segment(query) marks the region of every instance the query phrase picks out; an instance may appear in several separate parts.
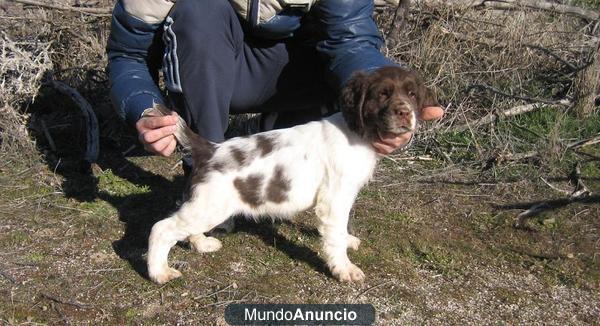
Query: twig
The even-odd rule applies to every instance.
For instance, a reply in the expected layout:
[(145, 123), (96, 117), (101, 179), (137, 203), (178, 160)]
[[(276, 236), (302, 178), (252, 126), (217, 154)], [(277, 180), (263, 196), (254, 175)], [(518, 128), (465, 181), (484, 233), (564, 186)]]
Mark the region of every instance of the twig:
[(556, 101), (552, 104), (540, 103), (534, 103), (523, 105), (517, 106), (501, 112), (489, 114), (477, 120), (470, 122), (466, 124), (456, 126), (450, 129), (450, 131), (457, 132), (461, 132), (466, 130), (472, 127), (476, 127), (482, 125), (494, 123), (499, 117), (509, 117), (518, 115), (530, 112), (543, 107), (558, 108), (571, 106), (571, 101), (564, 99), (562, 100)]
[(7, 280), (13, 284), (16, 284), (17, 283), (15, 279), (11, 276), (3, 271), (0, 271), (0, 275), (7, 279)]
[(518, 215), (514, 225), (515, 228), (523, 228), (526, 219), (539, 213), (543, 211), (547, 208), (549, 207), (547, 203), (543, 202), (545, 203), (540, 203), (533, 206), (527, 210), (523, 212)]
[(384, 282), (370, 287), (361, 292), (357, 295), (356, 294), (355, 299), (357, 299), (361, 296), (365, 294), (370, 291), (383, 286), (389, 284), (393, 282), (392, 280), (389, 280)]
[(64, 300), (54, 296), (47, 293), (41, 292), (41, 296), (45, 298), (58, 303), (63, 304), (74, 306), (82, 309), (86, 309), (90, 308), (90, 305), (78, 302), (79, 301), (71, 300)]
[(575, 150), (574, 152), (579, 155), (587, 156), (587, 157), (592, 159), (593, 160), (600, 160), (600, 156), (594, 155), (590, 153), (585, 152), (583, 151)]
[[(572, 192), (560, 189), (552, 185), (542, 178), (541, 179), (542, 181), (553, 189), (569, 196), (567, 199), (562, 199), (561, 201), (567, 204), (573, 202), (584, 201), (590, 197), (592, 193), (582, 181), (579, 163), (576, 163), (571, 174), (571, 181), (575, 186)], [(550, 201), (542, 202), (534, 205), (530, 208), (518, 215), (514, 224), (514, 228), (523, 228), (526, 220), (531, 217), (543, 211), (557, 206), (557, 204)]]
[(397, 42), (397, 38), (390, 37), (392, 33), (396, 32), (401, 29), (406, 19), (406, 14), (410, 5), (410, 0), (399, 0), (396, 7), (393, 18), (390, 23), (388, 29), (386, 33), (386, 43), (387, 41), (392, 48)]
[(581, 175), (579, 163), (577, 163), (574, 168), (572, 173), (571, 180), (575, 184), (575, 188), (573, 192), (570, 196), (570, 200), (578, 200), (587, 197), (591, 196), (592, 192), (586, 187), (581, 178)]
[(198, 296), (193, 298), (194, 300), (198, 300), (204, 298), (210, 297), (214, 295), (216, 295), (225, 291), (230, 288), (234, 286), (234, 283), (233, 283), (229, 285), (228, 286), (216, 291), (209, 294)]
[(84, 159), (91, 164), (97, 160), (99, 151), (99, 131), (97, 118), (91, 105), (76, 89), (66, 84), (66, 83), (49, 78), (47, 82), (49, 84), (62, 93), (70, 97), (77, 105), (80, 109), (86, 122), (87, 130), (87, 134), (86, 151), (84, 155)]
[(480, 84), (475, 84), (468, 87), (465, 92), (468, 93), (473, 89), (478, 88), (482, 89), (486, 89), (494, 93), (502, 96), (531, 102), (547, 104), (556, 104), (567, 105), (562, 103), (562, 102), (566, 100), (549, 100), (540, 98), (536, 98), (528, 96), (517, 95), (504, 92), (494, 87), (488, 85)]
[(571, 143), (567, 145), (567, 148), (572, 149), (579, 149), (579, 148), (600, 143), (600, 135), (598, 135), (598, 136), (583, 140)]
[[(512, 154), (496, 155), (489, 159), (494, 162), (509, 161), (519, 161), (521, 160), (539, 156), (542, 154), (540, 151), (528, 151), (528, 152)], [(564, 150), (576, 150), (582, 147), (595, 144), (600, 142), (600, 136), (594, 137), (578, 141), (565, 145), (564, 146)], [(581, 151), (576, 153), (582, 153)]]
[(485, 0), (413, 0), (417, 4), (424, 4), (428, 6), (443, 6), (450, 7), (455, 9), (482, 8), (505, 10), (510, 10), (528, 8), (553, 12), (567, 15), (571, 15), (590, 20), (596, 20), (600, 19), (600, 13), (597, 11), (548, 1), (528, 0), (501, 0), (497, 1)]
[(102, 269), (91, 270), (88, 272), (93, 273), (108, 272), (121, 271), (124, 269), (122, 268), (106, 268)]
[(566, 190), (561, 189), (551, 184), (542, 177), (539, 178), (547, 185), (554, 190), (566, 195), (571, 195), (572, 193)]
[(91, 8), (79, 7), (65, 6), (50, 4), (32, 0), (9, 0), (18, 3), (46, 8), (58, 10), (71, 11), (79, 12), (85, 14), (103, 17), (107, 17), (111, 16), (112, 9), (107, 7), (99, 8)]
[(596, 20), (600, 19), (600, 13), (596, 11), (568, 5), (546, 1), (532, 0), (504, 0), (500, 1), (484, 1), (483, 5), (489, 7), (496, 9), (513, 9), (523, 7), (571, 15), (590, 20)]
[(523, 43), (511, 44), (495, 39), (491, 39), (483, 37), (474, 38), (458, 32), (448, 30), (447, 28), (441, 28), (442, 32), (453, 35), (456, 39), (464, 41), (474, 42), (480, 44), (493, 48), (504, 48), (508, 47), (517, 46), (533, 49), (544, 53), (558, 61), (564, 65), (570, 70), (568, 74), (572, 74), (580, 71), (586, 68), (591, 65), (592, 61), (587, 62), (582, 65), (578, 67), (564, 59), (555, 53), (551, 50), (540, 45), (534, 44)]
[(516, 161), (520, 161), (525, 159), (529, 159), (540, 155), (540, 151), (527, 151), (529, 152), (511, 154), (496, 155), (498, 156), (492, 158), (493, 161), (497, 162)]

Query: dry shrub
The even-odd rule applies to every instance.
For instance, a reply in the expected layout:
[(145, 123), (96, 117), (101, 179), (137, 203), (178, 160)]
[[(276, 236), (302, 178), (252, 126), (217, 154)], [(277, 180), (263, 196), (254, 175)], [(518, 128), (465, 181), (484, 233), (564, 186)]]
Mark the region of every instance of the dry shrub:
[[(96, 17), (82, 14), (13, 4), (9, 4), (4, 17), (0, 19), (0, 29), (5, 31), (3, 38), (3, 51), (1, 60), (3, 84), (1, 101), (3, 105), (2, 128), (2, 139), (29, 141), (29, 148), (18, 151), (20, 156), (37, 156), (36, 162), (41, 162), (39, 153), (41, 148), (46, 163), (53, 170), (61, 160), (63, 164), (68, 159), (80, 160), (85, 138), (85, 127), (80, 111), (69, 97), (56, 91), (44, 81), (48, 78), (60, 80), (77, 89), (93, 106), (98, 115), (105, 113), (114, 117), (108, 98), (108, 81), (104, 70), (106, 63), (106, 41), (109, 31), (110, 19), (106, 17)], [(10, 153), (15, 144), (3, 141), (1, 156)], [(46, 151), (49, 132), (56, 145), (56, 150)], [(18, 134), (12, 135), (11, 131), (20, 130)]]
[(26, 129), (28, 116), (20, 111), (20, 107), (28, 102), (34, 101), (46, 72), (52, 69), (52, 63), (50, 59), (49, 44), (35, 41), (25, 41), (15, 42), (3, 33), (0, 38), (0, 86), (0, 132), (1, 136), (0, 153), (5, 159), (13, 159), (30, 164), (40, 161), (37, 150)]
[[(518, 96), (552, 101), (566, 98), (576, 103), (586, 101), (588, 115), (598, 88), (590, 90), (590, 82), (599, 83), (597, 63), (589, 65), (600, 43), (600, 38), (594, 35), (594, 25), (570, 16), (521, 8), (517, 10), (464, 9), (456, 10), (444, 6), (428, 7), (424, 5), (413, 5), (400, 29), (395, 30), (387, 38), (395, 38), (389, 42), (388, 55), (420, 71), (436, 90), (442, 103), (449, 107), (441, 128), (446, 130), (492, 113), (505, 110), (529, 102), (511, 96), (501, 95), (497, 91)], [(475, 143), (479, 134), (494, 134), (496, 138), (492, 146), (510, 150), (513, 144), (519, 140), (494, 129), (494, 124), (472, 129)], [(382, 27), (387, 28), (392, 16), (388, 11), (376, 17)], [(587, 100), (580, 95), (588, 94)]]
[(464, 111), (476, 116), (499, 107), (506, 108), (516, 104), (518, 100), (502, 97), (478, 89), (468, 94), (464, 93), (473, 85), (488, 85), (512, 94), (549, 99), (558, 99), (574, 94), (571, 88), (578, 69), (586, 65), (598, 42), (598, 38), (587, 34), (585, 23), (575, 18), (561, 15), (556, 16), (543, 12), (528, 10), (507, 11), (470, 9), (460, 12), (441, 7), (415, 7), (404, 26), (394, 37), (399, 40), (394, 48), (388, 49), (389, 55), (421, 71), (436, 88), (445, 103), (452, 103)]

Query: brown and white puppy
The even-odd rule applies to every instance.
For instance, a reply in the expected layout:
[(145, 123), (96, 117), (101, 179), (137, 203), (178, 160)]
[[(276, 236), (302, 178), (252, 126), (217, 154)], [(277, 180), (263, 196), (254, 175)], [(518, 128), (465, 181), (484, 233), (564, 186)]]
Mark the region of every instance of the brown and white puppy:
[[(266, 132), (246, 137), (233, 138), (220, 144), (211, 143), (195, 134), (181, 121), (175, 136), (182, 146), (191, 150), (194, 164), (185, 201), (175, 213), (154, 225), (150, 234), (147, 260), (149, 277), (155, 282), (161, 284), (181, 276), (180, 272), (168, 266), (167, 260), (170, 249), (178, 241), (188, 240), (192, 248), (199, 252), (212, 252), (221, 248), (220, 240), (204, 234), (233, 215), (243, 215), (254, 218), (265, 216), (280, 218), (291, 218), (297, 213), (313, 207), (319, 220), (319, 230), (323, 240), (324, 258), (333, 276), (342, 281), (358, 281), (364, 278), (363, 272), (348, 259), (347, 248), (358, 249), (361, 240), (347, 233), (347, 227), (349, 212), (360, 189), (371, 177), (379, 157), (371, 142), (415, 130), (419, 112), (423, 107), (438, 105), (432, 92), (425, 87), (421, 79), (414, 73), (399, 67), (385, 67), (370, 73), (360, 73), (354, 76), (342, 91), (340, 99), (341, 112), (319, 121), (284, 129)], [(168, 109), (156, 107), (163, 114), (168, 114)]]

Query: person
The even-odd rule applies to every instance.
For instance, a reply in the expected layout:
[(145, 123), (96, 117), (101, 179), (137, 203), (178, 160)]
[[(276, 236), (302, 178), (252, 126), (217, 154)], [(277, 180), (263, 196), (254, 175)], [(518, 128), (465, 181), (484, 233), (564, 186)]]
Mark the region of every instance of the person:
[[(280, 127), (317, 119), (334, 111), (336, 95), (353, 73), (360, 71), (370, 71), (383, 66), (398, 64), (385, 57), (380, 50), (383, 40), (372, 17), (374, 6), (372, 0), (178, 0), (119, 0), (114, 8), (107, 50), (111, 100), (122, 118), (136, 128), (140, 140), (148, 151), (163, 156), (170, 156), (176, 148), (174, 133), (177, 113), (170, 116), (153, 116), (147, 113), (155, 103), (167, 103), (176, 108), (192, 129), (210, 141), (222, 142), (228, 126), (229, 114), (262, 113), (261, 130)], [(407, 133), (402, 135), (373, 141), (373, 145), (380, 154), (387, 154), (407, 144), (412, 135)], [(420, 120), (438, 119), (444, 114), (441, 107), (430, 107), (423, 110)], [(162, 68), (167, 97), (159, 89), (159, 72)]]

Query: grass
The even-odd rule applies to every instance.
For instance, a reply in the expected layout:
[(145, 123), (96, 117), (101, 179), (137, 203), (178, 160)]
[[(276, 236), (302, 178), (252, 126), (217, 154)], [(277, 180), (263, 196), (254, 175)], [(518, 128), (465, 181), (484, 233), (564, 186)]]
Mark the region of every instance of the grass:
[[(386, 49), (388, 55), (418, 69), (448, 107), (444, 121), (421, 128), (416, 143), (407, 151), (381, 161), (372, 182), (361, 191), (351, 213), (351, 232), (362, 240), (360, 249), (348, 255), (368, 276), (363, 284), (341, 284), (333, 279), (324, 264), (314, 213), (300, 214), (294, 222), (240, 222), (235, 233), (219, 236), (224, 246), (218, 253), (196, 254), (184, 244), (173, 248), (171, 260), (185, 276), (164, 286), (155, 286), (145, 278), (145, 255), (150, 227), (173, 210), (184, 186), (177, 157), (166, 159), (147, 156), (137, 145), (136, 136), (114, 116), (107, 95), (105, 44), (110, 19), (11, 5), (0, 21), (9, 38), (2, 37), (0, 101), (0, 294), (0, 324), (56, 323), (139, 324), (207, 323), (224, 324), (223, 309), (230, 302), (279, 303), (373, 303), (381, 325), (420, 324), (506, 323), (593, 324), (600, 318), (600, 262), (598, 258), (600, 202), (600, 146), (587, 146), (576, 151), (563, 149), (565, 144), (600, 134), (598, 110), (592, 106), (589, 118), (582, 118), (579, 106), (559, 111), (548, 107), (462, 132), (451, 132), (452, 127), (526, 102), (480, 89), (467, 90), (473, 84), (489, 85), (510, 94), (551, 99), (575, 99), (592, 85), (583, 76), (594, 71), (572, 72), (556, 58), (526, 45), (539, 45), (575, 66), (586, 65), (598, 49), (586, 42), (592, 39), (586, 23), (573, 17), (518, 10), (506, 14), (477, 10), (451, 12), (446, 8), (413, 7), (403, 29), (390, 35), (401, 42)], [(49, 71), (81, 92), (92, 103), (100, 121), (101, 157), (91, 171), (78, 160), (83, 132), (77, 109), (69, 99), (40, 84)], [(571, 202), (541, 181), (540, 176), (560, 189), (572, 189), (568, 177), (577, 162), (581, 168), (582, 179), (593, 193), (586, 201)], [(540, 202), (554, 202), (550, 208), (527, 221), (525, 230), (512, 227), (518, 214)], [(492, 160), (500, 155), (513, 155), (536, 150), (540, 154), (523, 160)], [(58, 149), (52, 150), (40, 122), (44, 121)], [(388, 26), (389, 12), (377, 15), (380, 26)], [(575, 1), (571, 3), (598, 8), (594, 1)]]

